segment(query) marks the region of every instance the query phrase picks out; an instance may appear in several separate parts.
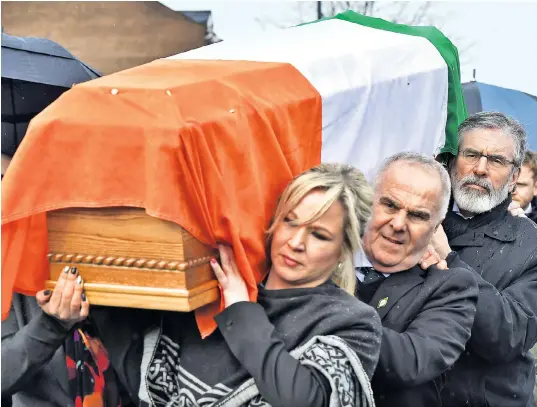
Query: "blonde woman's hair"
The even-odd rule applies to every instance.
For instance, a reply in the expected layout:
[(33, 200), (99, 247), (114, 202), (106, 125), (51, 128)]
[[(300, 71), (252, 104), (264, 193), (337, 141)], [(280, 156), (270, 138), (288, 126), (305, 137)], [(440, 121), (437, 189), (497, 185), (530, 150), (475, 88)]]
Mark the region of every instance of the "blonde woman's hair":
[(361, 239), (365, 225), (371, 216), (372, 211), (373, 191), (362, 172), (352, 166), (341, 164), (320, 164), (294, 178), (286, 188), (279, 199), (275, 214), (268, 230), (266, 240), (268, 268), (271, 268), (270, 249), (275, 228), (298, 204), (302, 199), (312, 191), (319, 190), (325, 191), (325, 200), (319, 209), (310, 219), (304, 220), (301, 224), (310, 224), (320, 218), (330, 207), (334, 202), (339, 201), (344, 210), (342, 257), (343, 261), (341, 267), (336, 267), (331, 278), (335, 283), (347, 292), (354, 296), (356, 281), (354, 266), (353, 255), (361, 246)]

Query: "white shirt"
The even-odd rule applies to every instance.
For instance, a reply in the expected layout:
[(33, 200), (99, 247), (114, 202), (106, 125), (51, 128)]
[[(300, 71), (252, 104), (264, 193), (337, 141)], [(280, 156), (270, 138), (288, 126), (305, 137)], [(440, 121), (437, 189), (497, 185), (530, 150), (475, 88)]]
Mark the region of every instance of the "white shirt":
[(524, 209), (524, 212), (527, 214), (531, 213), (532, 209), (532, 207), (531, 202), (530, 202), (527, 207), (528, 208)]
[(455, 201), (454, 200), (452, 211), (453, 209), (453, 212), (465, 219), (472, 219), (473, 217), (474, 216), (469, 216), (467, 217), (460, 213), (460, 210)]
[[(355, 267), (373, 267), (369, 260), (367, 258), (365, 254), (362, 250), (358, 250), (355, 254), (354, 257), (354, 261)], [(364, 282), (365, 275), (360, 271), (362, 270), (358, 269), (356, 271), (356, 276), (360, 282)], [(386, 277), (388, 277), (392, 274), (388, 273), (381, 273)]]

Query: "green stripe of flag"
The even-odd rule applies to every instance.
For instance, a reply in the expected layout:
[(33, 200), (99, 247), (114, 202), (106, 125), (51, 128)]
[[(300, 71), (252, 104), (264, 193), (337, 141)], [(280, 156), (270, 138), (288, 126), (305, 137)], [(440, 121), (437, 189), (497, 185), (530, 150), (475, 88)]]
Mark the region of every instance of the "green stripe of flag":
[(450, 153), (456, 156), (458, 148), (458, 140), (457, 127), (468, 115), (463, 95), (460, 76), (460, 63), (457, 49), (449, 39), (440, 31), (434, 27), (426, 26), (411, 26), (393, 23), (387, 21), (379, 18), (364, 16), (353, 11), (346, 11), (331, 17), (318, 20), (313, 23), (330, 19), (338, 19), (369, 27), (397, 33), (422, 37), (430, 41), (438, 51), (444, 60), (448, 68), (448, 98), (446, 132), (446, 139), (444, 147), (439, 151), (442, 153)]

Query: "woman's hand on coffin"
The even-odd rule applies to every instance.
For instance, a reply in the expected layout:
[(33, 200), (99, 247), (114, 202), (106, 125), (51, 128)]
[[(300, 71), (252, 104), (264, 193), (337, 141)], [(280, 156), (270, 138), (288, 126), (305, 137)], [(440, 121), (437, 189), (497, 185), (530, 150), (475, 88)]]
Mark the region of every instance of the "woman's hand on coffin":
[(221, 265), (215, 259), (211, 259), (211, 266), (220, 284), (225, 303), (225, 308), (237, 302), (245, 301), (249, 301), (247, 286), (237, 267), (232, 249), (223, 245), (219, 245), (219, 249)]
[(76, 268), (66, 266), (61, 272), (56, 285), (53, 291), (47, 290), (41, 291), (36, 294), (36, 299), (43, 312), (56, 319), (63, 325), (69, 328), (78, 322), (84, 320), (89, 315), (89, 303), (86, 297), (83, 289), (84, 283)]
[(444, 270), (448, 269), (446, 260), (442, 259), (435, 249), (432, 244), (430, 244), (427, 251), (423, 256), (419, 263), (420, 267), (425, 270), (431, 266), (436, 265), (440, 269)]

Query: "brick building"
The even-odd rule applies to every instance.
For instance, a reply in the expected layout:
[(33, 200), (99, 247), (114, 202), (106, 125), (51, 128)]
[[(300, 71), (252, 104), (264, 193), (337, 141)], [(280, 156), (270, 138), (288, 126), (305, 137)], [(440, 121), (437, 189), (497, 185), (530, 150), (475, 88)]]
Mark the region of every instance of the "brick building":
[(196, 11), (188, 12), (174, 11), (156, 1), (33, 1), (2, 1), (1, 10), (2, 31), (10, 35), (43, 37), (53, 40), (66, 48), (74, 55), (103, 74), (107, 74), (136, 66), (158, 59), (199, 47), (218, 40), (212, 31), (211, 11)]

